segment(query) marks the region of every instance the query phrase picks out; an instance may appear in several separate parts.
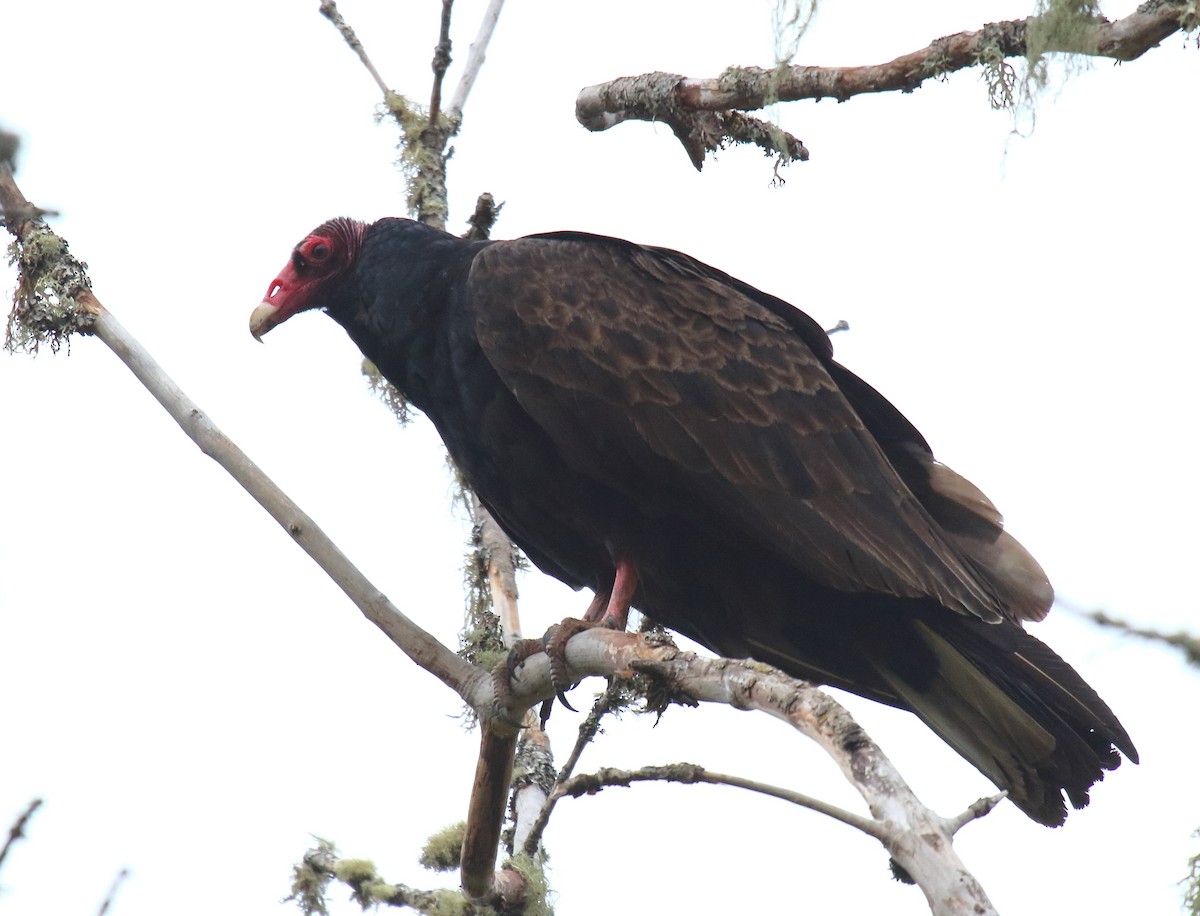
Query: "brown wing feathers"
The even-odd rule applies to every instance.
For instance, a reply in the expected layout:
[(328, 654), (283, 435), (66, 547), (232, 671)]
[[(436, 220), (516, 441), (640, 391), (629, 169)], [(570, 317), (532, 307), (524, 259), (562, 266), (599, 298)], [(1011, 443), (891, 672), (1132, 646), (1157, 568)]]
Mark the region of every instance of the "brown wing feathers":
[[(530, 239), (493, 245), (477, 258), (470, 285), (481, 343), (522, 404), (535, 415), (560, 392), (570, 392), (604, 423), (571, 431), (571, 437), (595, 438), (595, 429), (635, 431), (642, 441), (626, 437), (625, 446), (666, 459), (671, 485), (689, 490), (698, 516), (709, 503), (766, 548), (794, 558), (806, 574), (842, 591), (863, 588), (909, 597), (934, 595), (949, 608), (991, 620), (1003, 614), (992, 587), (948, 541), (886, 459), (818, 357), (788, 322), (724, 282), (699, 272), (689, 279), (674, 261), (654, 272), (644, 268), (651, 254), (640, 248), (631, 263), (622, 250), (576, 240)], [(591, 471), (604, 477), (609, 467), (601, 442), (593, 442)], [(639, 478), (636, 484), (654, 489), (656, 481)]]

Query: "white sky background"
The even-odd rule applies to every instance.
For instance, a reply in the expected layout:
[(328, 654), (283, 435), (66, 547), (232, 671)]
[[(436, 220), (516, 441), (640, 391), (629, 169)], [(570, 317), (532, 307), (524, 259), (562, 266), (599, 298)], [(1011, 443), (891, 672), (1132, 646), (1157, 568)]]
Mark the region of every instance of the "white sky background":
[[(667, 127), (632, 124), (590, 135), (573, 120), (580, 87), (654, 69), (711, 77), (727, 65), (771, 63), (770, 3), (694, 2), (576, 4), (508, 0), (450, 166), (452, 229), (460, 231), (480, 190), (506, 202), (497, 236), (573, 227), (683, 249), (850, 331), (834, 338), (840, 360), (888, 395), (928, 437), (939, 457), (984, 488), (1049, 572), (1061, 597), (1163, 628), (1195, 627), (1195, 342), (1200, 331), (1194, 189), (1200, 52), (1177, 36), (1132, 64), (1096, 63), (1042, 103), (1030, 138), (1010, 137), (1010, 115), (991, 112), (977, 72), (961, 73), (913, 93), (781, 106), (774, 114), (813, 151), (772, 189), (769, 163), (754, 151), (728, 151), (696, 175)], [(113, 914), (274, 913), (312, 833), (333, 839), (346, 855), (372, 857), (389, 879), (424, 887), (457, 883), (415, 865), (424, 837), (464, 815), (477, 743), (457, 723), (458, 698), (406, 661), (235, 484), (194, 446), (99, 341), (79, 338), (68, 354), (0, 358), (0, 729), (0, 828), (37, 795), (47, 802), (0, 875), (0, 914), (93, 914), (117, 870), (132, 868)], [(295, 242), (327, 217), (404, 215), (393, 126), (372, 123), (378, 90), (312, 1), (233, 4), (0, 2), (0, 123), (25, 137), (18, 180), (32, 201), (63, 211), (55, 226), (90, 267), (96, 293), (202, 407), (301, 504), (400, 607), (447, 642), (460, 627), (464, 527), (448, 511), (451, 487), (435, 435), (424, 421), (402, 430), (365, 389), (355, 348), (330, 320), (304, 314), (256, 345), (245, 323)], [(891, 882), (878, 844), (818, 815), (730, 788), (640, 786), (561, 804), (547, 836), (559, 914), (667, 912), (927, 913), (920, 891)], [(1145, 762), (1113, 773), (1059, 831), (1036, 826), (1008, 804), (961, 834), (956, 847), (1003, 913), (1174, 913), (1200, 813), (1196, 783), (1198, 677), (1173, 653), (1099, 632), (1059, 611), (1034, 631), (1074, 663), (1124, 720)], [(687, 761), (795, 788), (862, 811), (861, 802), (819, 750), (764, 717), (708, 708), (619, 721), (582, 768)], [(897, 4), (827, 0), (797, 59), (814, 64), (880, 63), (943, 35), (1030, 12), (1020, 1)], [(949, 815), (991, 790), (988, 783), (914, 718), (856, 699), (849, 705), (929, 805)], [(394, 88), (426, 101), (439, 3), (343, 0), (341, 8)], [(528, 633), (582, 610), (587, 599), (530, 573), (521, 582)], [(458, 0), (451, 91), (476, 30), (483, 0)], [(580, 719), (559, 708), (550, 725), (556, 752), (565, 757)]]

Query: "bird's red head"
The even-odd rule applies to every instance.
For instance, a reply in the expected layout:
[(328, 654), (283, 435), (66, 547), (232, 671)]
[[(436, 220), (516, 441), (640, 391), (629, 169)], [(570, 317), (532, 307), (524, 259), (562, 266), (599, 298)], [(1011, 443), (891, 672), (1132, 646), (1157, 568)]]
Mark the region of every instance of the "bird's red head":
[(321, 295), (328, 285), (351, 265), (357, 256), (366, 227), (364, 223), (346, 218), (339, 218), (323, 223), (294, 248), (289, 262), (270, 285), (262, 302), (250, 316), (250, 332), (256, 339), (297, 313), (324, 305)]

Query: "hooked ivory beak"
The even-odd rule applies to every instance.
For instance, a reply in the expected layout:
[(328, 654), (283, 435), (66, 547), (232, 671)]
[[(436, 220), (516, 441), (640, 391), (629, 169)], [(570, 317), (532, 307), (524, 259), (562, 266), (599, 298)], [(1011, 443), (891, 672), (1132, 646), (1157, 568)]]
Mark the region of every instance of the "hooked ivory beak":
[(265, 334), (280, 322), (278, 307), (264, 300), (255, 308), (250, 317), (249, 324), (249, 330), (253, 337), (260, 342), (263, 335)]

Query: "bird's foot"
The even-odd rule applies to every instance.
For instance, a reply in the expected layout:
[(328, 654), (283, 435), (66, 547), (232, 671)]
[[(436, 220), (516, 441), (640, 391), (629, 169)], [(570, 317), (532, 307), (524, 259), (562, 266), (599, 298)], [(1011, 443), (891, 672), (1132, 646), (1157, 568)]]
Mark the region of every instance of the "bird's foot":
[[(638, 584), (637, 572), (631, 561), (622, 560), (617, 563), (613, 589), (609, 592), (597, 592), (582, 619), (569, 617), (550, 627), (540, 640), (530, 639), (519, 641), (492, 672), (494, 694), (498, 704), (506, 704), (512, 693), (512, 679), (518, 666), (540, 651), (545, 653), (549, 659), (552, 685), (558, 700), (570, 711), (577, 712), (565, 697), (565, 692), (575, 685), (567, 678), (566, 646), (571, 638), (581, 632), (597, 627), (624, 630), (627, 625), (631, 601)], [(541, 710), (541, 723), (544, 728), (549, 717), (553, 702), (552, 698), (544, 703)]]
[[(564, 707), (573, 712), (577, 712), (566, 699), (565, 692), (576, 685), (569, 681), (567, 675), (566, 646), (571, 638), (581, 632), (598, 627), (609, 629), (623, 629), (623, 625), (613, 617), (607, 616), (599, 621), (574, 618), (567, 618), (551, 627), (543, 637), (543, 648), (550, 662), (552, 684), (557, 698)], [(548, 717), (548, 709), (543, 711)]]
[[(495, 702), (500, 709), (506, 706), (513, 693), (512, 682), (516, 670), (524, 661), (541, 652), (546, 654), (550, 664), (551, 680), (555, 695), (565, 708), (577, 713), (564, 694), (576, 684), (569, 680), (567, 675), (566, 646), (571, 638), (581, 632), (598, 627), (609, 629), (622, 629), (620, 622), (608, 615), (602, 620), (596, 621), (574, 618), (567, 618), (549, 628), (541, 639), (525, 639), (516, 643), (505, 658), (494, 667), (491, 673)], [(554, 699), (548, 699), (543, 705), (540, 712), (541, 723), (544, 728), (549, 717)]]

